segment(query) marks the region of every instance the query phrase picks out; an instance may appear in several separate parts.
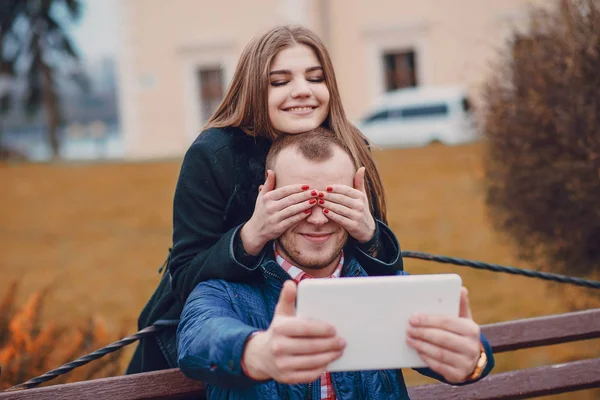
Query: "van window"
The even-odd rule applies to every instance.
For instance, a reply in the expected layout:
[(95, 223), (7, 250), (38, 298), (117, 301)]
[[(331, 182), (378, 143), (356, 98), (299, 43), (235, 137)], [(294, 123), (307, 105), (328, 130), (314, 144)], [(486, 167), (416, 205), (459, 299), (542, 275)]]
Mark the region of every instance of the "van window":
[(409, 107), (402, 109), (401, 114), (402, 118), (418, 118), (422, 117), (443, 116), (447, 115), (449, 110), (447, 104), (434, 104), (432, 105), (423, 106), (415, 107)]
[(435, 104), (419, 106), (414, 106), (402, 108), (394, 108), (392, 109), (379, 111), (371, 115), (364, 120), (365, 123), (375, 122), (376, 121), (405, 119), (420, 118), (446, 116), (450, 112), (447, 104), (439, 103), (441, 104)]
[(366, 118), (365, 122), (371, 122), (388, 119), (388, 112), (389, 111), (385, 110), (373, 114), (370, 116)]

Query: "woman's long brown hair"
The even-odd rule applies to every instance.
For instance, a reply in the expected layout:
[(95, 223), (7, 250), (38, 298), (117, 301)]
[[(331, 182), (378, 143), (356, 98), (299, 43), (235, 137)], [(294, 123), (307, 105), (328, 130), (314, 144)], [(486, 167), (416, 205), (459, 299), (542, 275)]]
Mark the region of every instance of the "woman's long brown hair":
[(306, 45), (313, 49), (323, 68), (325, 80), (330, 95), (329, 114), (324, 123), (349, 149), (356, 167), (364, 166), (366, 168), (365, 183), (372, 213), (377, 218), (387, 224), (387, 213), (383, 185), (365, 138), (358, 129), (349, 122), (343, 108), (332, 62), (329, 53), (317, 35), (309, 29), (299, 26), (279, 26), (252, 40), (243, 50), (231, 83), (223, 100), (204, 128), (240, 127), (247, 135), (265, 137), (272, 140), (277, 137), (277, 133), (272, 126), (268, 114), (268, 74), (273, 60), (280, 51), (287, 47), (298, 44)]

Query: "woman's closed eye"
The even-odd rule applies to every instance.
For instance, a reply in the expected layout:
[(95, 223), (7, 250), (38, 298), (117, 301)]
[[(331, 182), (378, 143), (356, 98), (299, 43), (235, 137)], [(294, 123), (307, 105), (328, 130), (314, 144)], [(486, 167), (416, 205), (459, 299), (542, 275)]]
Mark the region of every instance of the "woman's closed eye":
[[(278, 81), (274, 81), (270, 82), (271, 86), (277, 87), (282, 86), (290, 82), (290, 80), (276, 80)], [(306, 80), (311, 83), (321, 83), (325, 81), (325, 77), (314, 77), (312, 78), (307, 78)]]
[(290, 82), (286, 80), (287, 81), (272, 81), (270, 84), (275, 87), (282, 86)]

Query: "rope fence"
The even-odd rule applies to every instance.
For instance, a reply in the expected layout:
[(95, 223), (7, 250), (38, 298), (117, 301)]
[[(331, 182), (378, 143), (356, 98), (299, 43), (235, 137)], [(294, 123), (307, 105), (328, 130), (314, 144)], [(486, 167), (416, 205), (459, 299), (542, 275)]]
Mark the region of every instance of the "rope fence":
[(488, 263), (438, 255), (434, 255), (422, 252), (404, 251), (402, 253), (403, 258), (413, 258), (454, 265), (471, 267), (472, 268), (518, 275), (545, 280), (568, 284), (597, 289), (600, 289), (600, 282), (575, 277), (539, 271)]
[[(567, 284), (596, 289), (600, 289), (600, 282), (562, 275), (519, 268), (457, 258), (420, 252), (406, 251), (402, 251), (402, 258), (412, 258), (447, 264), (470, 267), (482, 270), (512, 274)], [(61, 375), (65, 374), (88, 363), (120, 349), (145, 337), (152, 335), (169, 325), (172, 325), (174, 321), (167, 321), (169, 324), (160, 324), (158, 320), (156, 324), (145, 328), (136, 333), (119, 340), (93, 352), (29, 380), (23, 383), (13, 386), (5, 391), (14, 391), (34, 388)]]

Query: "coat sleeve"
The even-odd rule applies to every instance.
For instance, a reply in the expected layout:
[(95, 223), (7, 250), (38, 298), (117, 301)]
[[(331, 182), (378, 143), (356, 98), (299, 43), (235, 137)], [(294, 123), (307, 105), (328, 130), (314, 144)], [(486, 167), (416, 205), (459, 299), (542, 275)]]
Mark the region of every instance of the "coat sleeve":
[[(387, 275), (396, 275), (403, 270), (403, 263), (400, 245), (395, 235), (385, 223), (376, 219), (376, 235), (374, 238), (374, 243), (363, 245), (358, 244), (355, 246), (356, 250), (355, 255), (356, 259), (370, 276)], [(376, 249), (376, 255), (372, 255), (372, 249)]]
[(243, 388), (259, 383), (253, 380), (244, 373), (241, 364), (241, 360), (246, 342), (250, 335), (258, 329), (242, 322), (232, 308), (229, 295), (223, 281), (217, 280), (211, 280), (199, 284), (194, 290), (184, 306), (177, 332), (178, 363), (183, 374), (190, 378), (206, 382), (209, 384), (224, 388)]
[(260, 258), (253, 259), (254, 263), (247, 265), (237, 259), (234, 253), (235, 241), (241, 226), (231, 227), (226, 220), (227, 204), (233, 192), (233, 158), (229, 147), (216, 151), (203, 142), (196, 142), (187, 152), (183, 161), (174, 196), (173, 213), (173, 247), (169, 261), (169, 268), (172, 278), (172, 288), (176, 298), (183, 304), (195, 286), (200, 282), (211, 279), (224, 279), (232, 281), (242, 281), (258, 268)]

